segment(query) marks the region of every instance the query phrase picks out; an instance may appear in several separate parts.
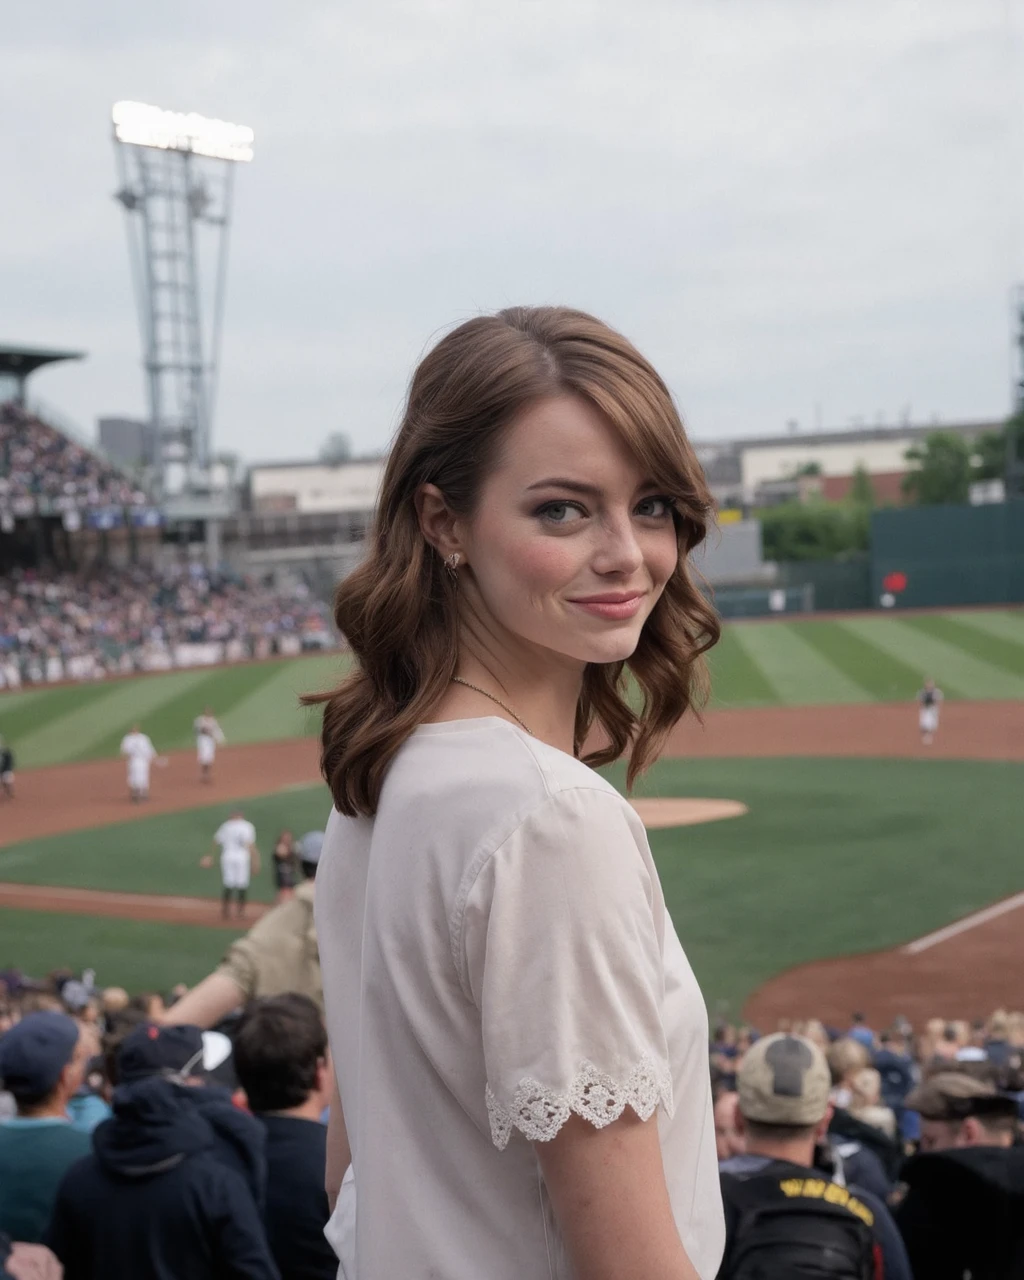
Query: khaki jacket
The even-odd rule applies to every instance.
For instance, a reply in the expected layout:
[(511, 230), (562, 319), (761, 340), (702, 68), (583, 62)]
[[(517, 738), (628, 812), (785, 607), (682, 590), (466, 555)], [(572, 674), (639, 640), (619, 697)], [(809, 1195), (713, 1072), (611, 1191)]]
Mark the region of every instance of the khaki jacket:
[(297, 887), (293, 897), (275, 907), (254, 925), (247, 935), (233, 944), (217, 972), (227, 975), (242, 989), (247, 999), (296, 992), (311, 997), (323, 1011), (323, 993), (320, 963), (313, 915), (314, 881), (306, 880)]

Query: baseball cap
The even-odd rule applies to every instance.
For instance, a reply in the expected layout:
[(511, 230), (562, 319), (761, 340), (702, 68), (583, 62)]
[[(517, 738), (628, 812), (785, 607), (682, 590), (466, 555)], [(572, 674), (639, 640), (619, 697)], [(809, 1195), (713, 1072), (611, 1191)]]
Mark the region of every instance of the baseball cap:
[(827, 1112), (832, 1078), (825, 1056), (817, 1046), (803, 1037), (777, 1033), (758, 1040), (747, 1052), (737, 1074), (737, 1087), (740, 1113), (746, 1118), (758, 1123), (801, 1126), (817, 1124)]
[(161, 1026), (145, 1022), (132, 1030), (121, 1043), (118, 1061), (118, 1073), (121, 1083), (128, 1084), (155, 1075), (203, 1075), (204, 1035), (199, 1027), (184, 1025)]
[(313, 865), (318, 865), (321, 854), (325, 836), (324, 831), (309, 831), (298, 840), (298, 854), (300, 861)]
[(79, 1027), (70, 1016), (52, 1011), (39, 1011), (25, 1016), (0, 1039), (0, 1075), (5, 1087), (17, 1099), (42, 1099), (52, 1092), (75, 1051), (79, 1036)]
[(907, 1095), (904, 1105), (909, 1110), (916, 1111), (924, 1118), (930, 1120), (955, 1121), (974, 1115), (1014, 1114), (1016, 1110), (1015, 1100), (999, 1093), (991, 1082), (975, 1078), (965, 1072), (945, 1071), (937, 1073), (924, 1081)]

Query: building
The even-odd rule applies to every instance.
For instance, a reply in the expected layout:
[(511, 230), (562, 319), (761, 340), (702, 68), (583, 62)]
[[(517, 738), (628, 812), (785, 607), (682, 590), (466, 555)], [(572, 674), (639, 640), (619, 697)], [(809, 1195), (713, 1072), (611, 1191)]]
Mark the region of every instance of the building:
[(841, 500), (849, 491), (859, 466), (869, 474), (878, 502), (899, 504), (903, 499), (901, 483), (911, 467), (904, 455), (934, 430), (959, 434), (971, 442), (984, 433), (1001, 429), (1001, 421), (914, 426), (907, 425), (810, 432), (696, 444), (697, 453), (705, 467), (712, 490), (720, 506), (739, 505), (751, 507), (789, 499), (801, 500), (814, 494), (828, 500)]

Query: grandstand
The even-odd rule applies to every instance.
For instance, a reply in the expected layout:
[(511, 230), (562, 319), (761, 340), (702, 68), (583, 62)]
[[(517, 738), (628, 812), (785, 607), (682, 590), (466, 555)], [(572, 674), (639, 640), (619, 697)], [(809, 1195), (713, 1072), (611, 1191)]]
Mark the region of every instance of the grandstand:
[(26, 405), (26, 383), (30, 373), (56, 360), (81, 357), (76, 354), (8, 347), (0, 349), (0, 371), (7, 375), (0, 388), (0, 402), (0, 688), (265, 657), (325, 648), (335, 644), (328, 609), (299, 581), (272, 586), (202, 559), (206, 531), (191, 521), (168, 521), (166, 512), (138, 481)]

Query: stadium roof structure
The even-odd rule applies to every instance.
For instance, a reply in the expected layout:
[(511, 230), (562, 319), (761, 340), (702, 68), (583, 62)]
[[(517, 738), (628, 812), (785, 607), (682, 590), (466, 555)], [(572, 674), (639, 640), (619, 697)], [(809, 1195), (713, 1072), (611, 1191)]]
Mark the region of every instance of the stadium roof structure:
[(24, 399), (24, 385), (28, 377), (38, 369), (48, 364), (66, 360), (79, 360), (85, 357), (85, 352), (36, 348), (23, 346), (0, 344), (0, 378), (13, 378), (17, 386), (19, 400)]

